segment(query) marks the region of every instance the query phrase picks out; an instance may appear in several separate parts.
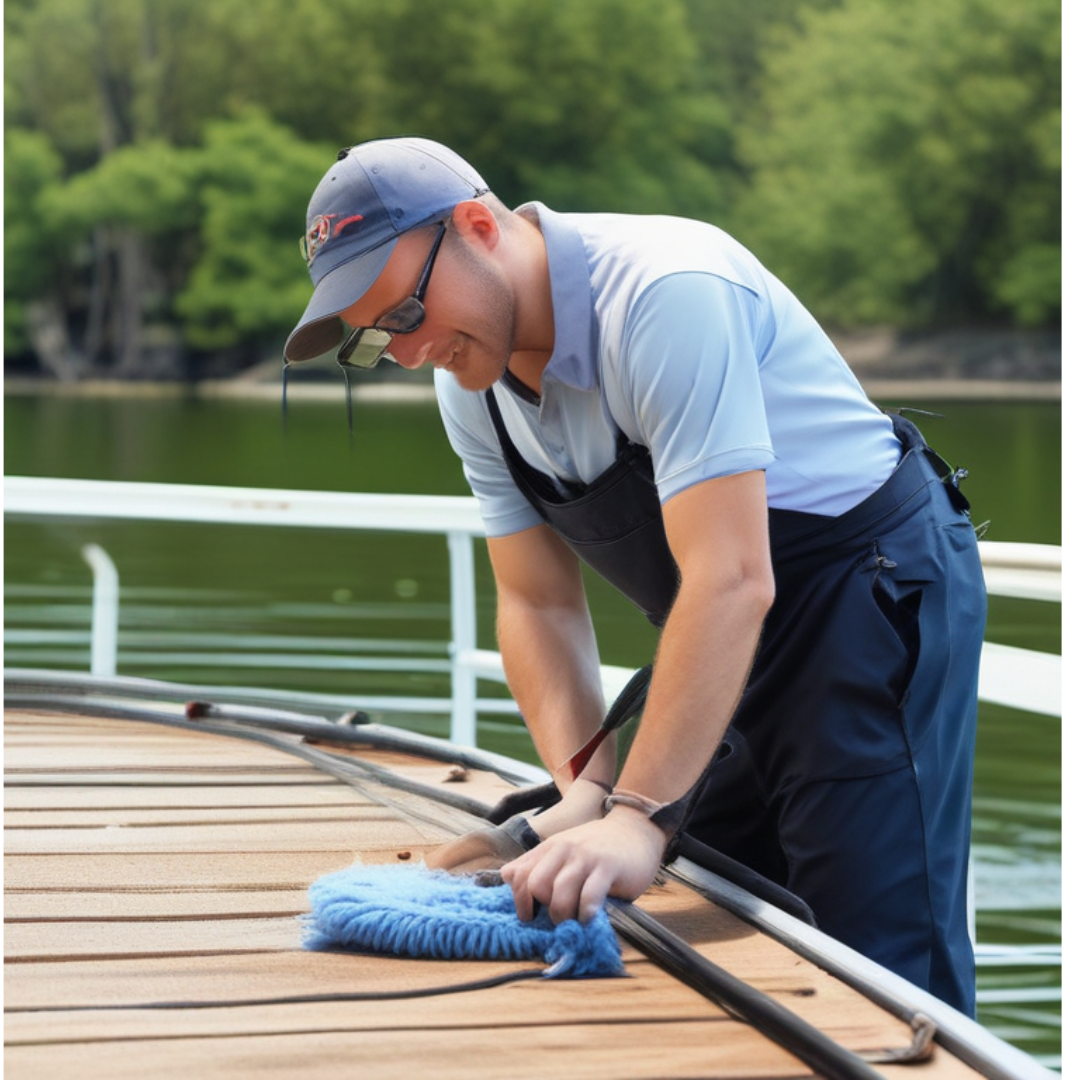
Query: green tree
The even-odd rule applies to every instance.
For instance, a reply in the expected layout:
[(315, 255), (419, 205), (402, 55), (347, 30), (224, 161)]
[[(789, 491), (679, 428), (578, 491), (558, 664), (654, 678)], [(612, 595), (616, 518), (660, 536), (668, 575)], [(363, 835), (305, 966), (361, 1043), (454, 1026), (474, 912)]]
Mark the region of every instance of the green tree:
[(5, 117), (7, 125), (18, 125), (46, 132), (72, 169), (84, 168), (116, 147), (156, 137), (181, 146), (199, 141), (204, 121), (217, 114), (229, 77), (226, 50), (207, 33), (213, 0), (23, 0), (5, 4)]
[(795, 29), (804, 11), (838, 7), (841, 0), (685, 0), (687, 32), (698, 55), (694, 76), (702, 87), (720, 96), (730, 112), (730, 130), (748, 109), (762, 71), (762, 58), (767, 38), (781, 27)]
[(305, 229), (304, 212), (308, 196), (333, 158), (332, 148), (297, 141), (291, 132), (256, 112), (238, 120), (219, 121), (208, 127), (204, 146), (197, 156), (201, 204), (197, 261), (177, 298), (177, 313), (182, 317), (187, 342), (195, 348), (209, 350), (242, 348), (247, 358), (260, 358), (259, 351), (268, 347), (275, 351), (304, 310), (311, 291), (308, 275), (299, 253), (298, 242)]
[(141, 366), (146, 342), (153, 338), (157, 349), (172, 356), (180, 349), (172, 329), (171, 291), (189, 257), (184, 238), (198, 219), (195, 165), (189, 152), (156, 139), (119, 147), (91, 167), (50, 188), (41, 198), (42, 213), (65, 238), (71, 267), (80, 268), (66, 292), (64, 306), (74, 321), (81, 323), (80, 348), (83, 367), (92, 367), (103, 355), (113, 357), (119, 374), (135, 374)]
[(42, 204), (61, 180), (62, 158), (44, 133), (9, 128), (4, 134), (4, 213), (5, 295), (4, 318), (5, 351), (16, 355), (28, 348), (34, 349), (47, 369), (57, 377), (68, 381), (78, 374), (75, 358), (70, 353), (68, 343), (54, 331), (64, 329), (56, 320), (56, 282), (62, 271), (64, 244), (61, 227), (49, 217)]
[(212, 63), (224, 65), (224, 82), (208, 115), (211, 120), (244, 114), (249, 108), (261, 111), (309, 142), (321, 142), (334, 148), (396, 132), (392, 130), (389, 109), (396, 83), (410, 76), (403, 59), (407, 41), (422, 34), (421, 15), (404, 27), (399, 40), (389, 41), (377, 23), (377, 0), (257, 0), (253, 19), (244, 0), (211, 0), (201, 29), (217, 59)]
[(1059, 17), (1050, 0), (996, 6), (989, 0), (658, 0), (258, 0), (253, 13), (239, 0), (12, 0), (4, 6), (7, 264), (24, 268), (5, 285), (5, 353), (32, 352), (41, 364), (66, 378), (104, 369), (134, 375), (220, 349), (239, 364), (276, 348), (310, 291), (295, 249), (307, 197), (339, 146), (402, 133), (439, 139), (469, 157), (508, 204), (538, 197), (559, 209), (681, 213), (719, 221), (750, 242), (824, 316), (843, 323), (980, 317), (992, 313), (1031, 325), (1053, 317), (1060, 278)]
[(475, 163), (505, 202), (544, 198), (563, 208), (720, 212), (724, 198), (718, 170), (730, 154), (727, 117), (718, 95), (705, 87), (683, 0), (517, 0), (457, 0), (429, 4), (416, 0), (262, 0), (254, 20), (243, 18), (244, 4), (221, 0), (214, 6), (212, 37), (223, 44), (232, 60), (229, 102), (254, 103), (305, 139), (339, 146), (394, 135), (421, 135), (447, 143)]
[(1060, 11), (1055, 0), (1021, 0), (1009, 5), (990, 0), (847, 0), (839, 9), (805, 12), (797, 29), (778, 31), (767, 54), (760, 102), (745, 123), (740, 146), (754, 178), (738, 209), (735, 228), (824, 318), (843, 324), (882, 322), (909, 324), (954, 322), (998, 316), (1029, 325), (1053, 321), (1060, 307)]
[(258, 359), (261, 347), (276, 348), (303, 310), (311, 288), (298, 250), (306, 198), (331, 158), (330, 149), (299, 142), (291, 132), (254, 112), (242, 118), (209, 125), (203, 147), (180, 148), (154, 140), (121, 147), (64, 182), (59, 157), (43, 135), (14, 129), (6, 137), (6, 259), (30, 266), (28, 274), (8, 276), (7, 319), (14, 333), (24, 333), (47, 368), (67, 379), (99, 369), (104, 357), (114, 357), (117, 374), (140, 373), (148, 354), (174, 368), (184, 347), (207, 350), (230, 349), (239, 361)]
[(395, 134), (419, 134), (449, 143), (476, 162), (502, 198), (513, 203), (537, 196), (559, 207), (720, 214), (727, 200), (725, 177), (731, 156), (726, 109), (705, 82), (682, 0), (664, 0), (652, 9), (642, 0), (468, 0), (426, 4), (412, 0), (259, 0), (254, 19), (238, 0), (19, 0), (5, 7), (7, 126), (42, 133), (62, 156), (63, 176), (47, 205), (64, 229), (50, 311), (62, 327), (62, 354), (77, 357), (71, 368), (137, 372), (152, 339), (172, 358), (177, 348), (229, 350), (250, 360), (300, 311), (308, 290), (304, 268), (287, 247), (299, 232), (308, 195), (338, 146)]
[[(105, 363), (121, 374), (140, 373), (148, 352), (174, 366), (181, 350), (171, 311), (172, 282), (189, 256), (183, 236), (194, 219), (194, 198), (177, 148), (197, 135), (197, 107), (214, 109), (209, 48), (204, 48), (199, 17), (210, 7), (206, 0), (25, 0), (5, 8), (5, 108), (8, 130), (26, 129), (44, 135), (61, 156), (66, 179), (42, 196), (46, 220), (57, 225), (63, 242), (51, 282), (36, 306), (22, 306), (25, 313), (48, 311), (48, 318), (28, 321), (30, 343), (39, 360), (49, 369), (88, 373)], [(5, 341), (5, 351), (17, 350), (25, 337)]]

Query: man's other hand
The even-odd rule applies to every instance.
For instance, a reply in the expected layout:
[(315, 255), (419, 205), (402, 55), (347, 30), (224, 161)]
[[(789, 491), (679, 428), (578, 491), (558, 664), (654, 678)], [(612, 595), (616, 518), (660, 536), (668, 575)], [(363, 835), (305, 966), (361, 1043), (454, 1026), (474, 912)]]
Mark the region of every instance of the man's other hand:
[(607, 895), (630, 900), (637, 898), (654, 880), (667, 844), (667, 835), (641, 812), (618, 805), (604, 818), (586, 823), (551, 837), (532, 850), (504, 866), (501, 872), (502, 880), (511, 885), (519, 918), (526, 921), (533, 917), (536, 903), (545, 905), (554, 924), (575, 918), (588, 922), (603, 905)]

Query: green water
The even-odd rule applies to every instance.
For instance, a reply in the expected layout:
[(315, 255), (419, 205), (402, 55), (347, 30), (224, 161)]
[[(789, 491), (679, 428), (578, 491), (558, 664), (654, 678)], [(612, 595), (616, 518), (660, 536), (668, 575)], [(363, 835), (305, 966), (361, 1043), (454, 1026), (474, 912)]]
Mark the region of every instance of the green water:
[[(54, 520), (5, 522), (5, 656), (8, 666), (88, 667), (90, 575), (78, 552), (87, 541), (102, 544), (118, 566), (122, 585), (119, 672), (172, 680), (343, 693), (448, 696), (445, 646), (449, 625), (446, 541), (441, 537), (229, 526)], [(9, 396), (5, 401), (5, 474), (350, 491), (468, 495), (460, 465), (450, 450), (434, 405), (357, 404), (355, 433), (349, 442), (342, 400), (293, 403), (286, 432), (276, 403), (188, 398), (104, 398)], [(1060, 941), (1061, 773), (1060, 721), (985, 705), (980, 720), (974, 818), (980, 941), (1036, 944)], [(918, 419), (929, 440), (952, 464), (970, 470), (965, 486), (977, 522), (989, 521), (988, 539), (1061, 543), (1061, 429), (1058, 403), (919, 403), (943, 419)], [(981, 974), (981, 989), (1013, 992), (1014, 1001), (981, 1007), (981, 1019), (998, 1033), (1053, 1064), (1060, 1061), (1060, 1004), (1026, 1001), (1030, 991), (1061, 984), (1057, 970), (1015, 968)], [(590, 578), (588, 586), (603, 662), (636, 667), (651, 658), (655, 638), (649, 626), (602, 582)], [(988, 640), (1061, 653), (1061, 606), (991, 598)], [(479, 743), (519, 757), (532, 758), (530, 742), (517, 720), (501, 714), (481, 719)], [(493, 589), (484, 544), (477, 544), (478, 644), (492, 649)], [(446, 734), (445, 718), (402, 717), (398, 720), (434, 734)], [(393, 668), (361, 663), (369, 654), (389, 656)], [(482, 683), (483, 696), (503, 692)]]

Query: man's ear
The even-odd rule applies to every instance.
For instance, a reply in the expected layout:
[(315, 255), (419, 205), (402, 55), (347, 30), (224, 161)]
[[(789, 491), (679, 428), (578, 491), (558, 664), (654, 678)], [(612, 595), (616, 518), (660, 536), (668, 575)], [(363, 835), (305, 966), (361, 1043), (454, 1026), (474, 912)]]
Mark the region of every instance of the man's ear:
[(492, 250), (498, 245), (500, 237), (500, 225), (493, 212), (487, 205), (477, 200), (466, 200), (457, 204), (452, 212), (452, 222), (456, 230), (467, 244)]

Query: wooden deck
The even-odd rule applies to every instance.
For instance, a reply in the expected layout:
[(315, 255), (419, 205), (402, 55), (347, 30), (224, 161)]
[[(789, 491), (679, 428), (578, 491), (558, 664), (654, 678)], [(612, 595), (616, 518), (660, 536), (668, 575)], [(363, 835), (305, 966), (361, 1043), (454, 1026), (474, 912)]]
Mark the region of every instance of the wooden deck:
[[(437, 823), (409, 811), (411, 796), (395, 799), (347, 786), (281, 750), (240, 739), (134, 721), (11, 711), (5, 715), (5, 1064), (8, 1078), (240, 1077), (524, 1078), (751, 1077), (786, 1078), (812, 1075), (804, 1064), (625, 945), (626, 978), (588, 981), (524, 981), (493, 989), (401, 1000), (283, 1004), (226, 1004), (266, 998), (443, 987), (530, 965), (487, 962), (440, 962), (303, 951), (298, 915), (306, 910), (306, 887), (319, 875), (351, 864), (414, 858), (461, 827), (461, 815), (449, 809)], [(910, 1028), (819, 969), (681, 885), (674, 883), (650, 891), (639, 905), (730, 972), (758, 987), (848, 1048), (862, 1052), (908, 1046)], [(493, 802), (510, 787), (496, 776), (469, 771), (457, 784), (451, 766), (392, 752), (360, 750), (359, 757), (425, 783)], [(930, 1063), (876, 1067), (885, 1077), (958, 1078), (978, 1075), (936, 1046)], [(209, 1009), (148, 1009), (159, 1002), (211, 1002)]]

